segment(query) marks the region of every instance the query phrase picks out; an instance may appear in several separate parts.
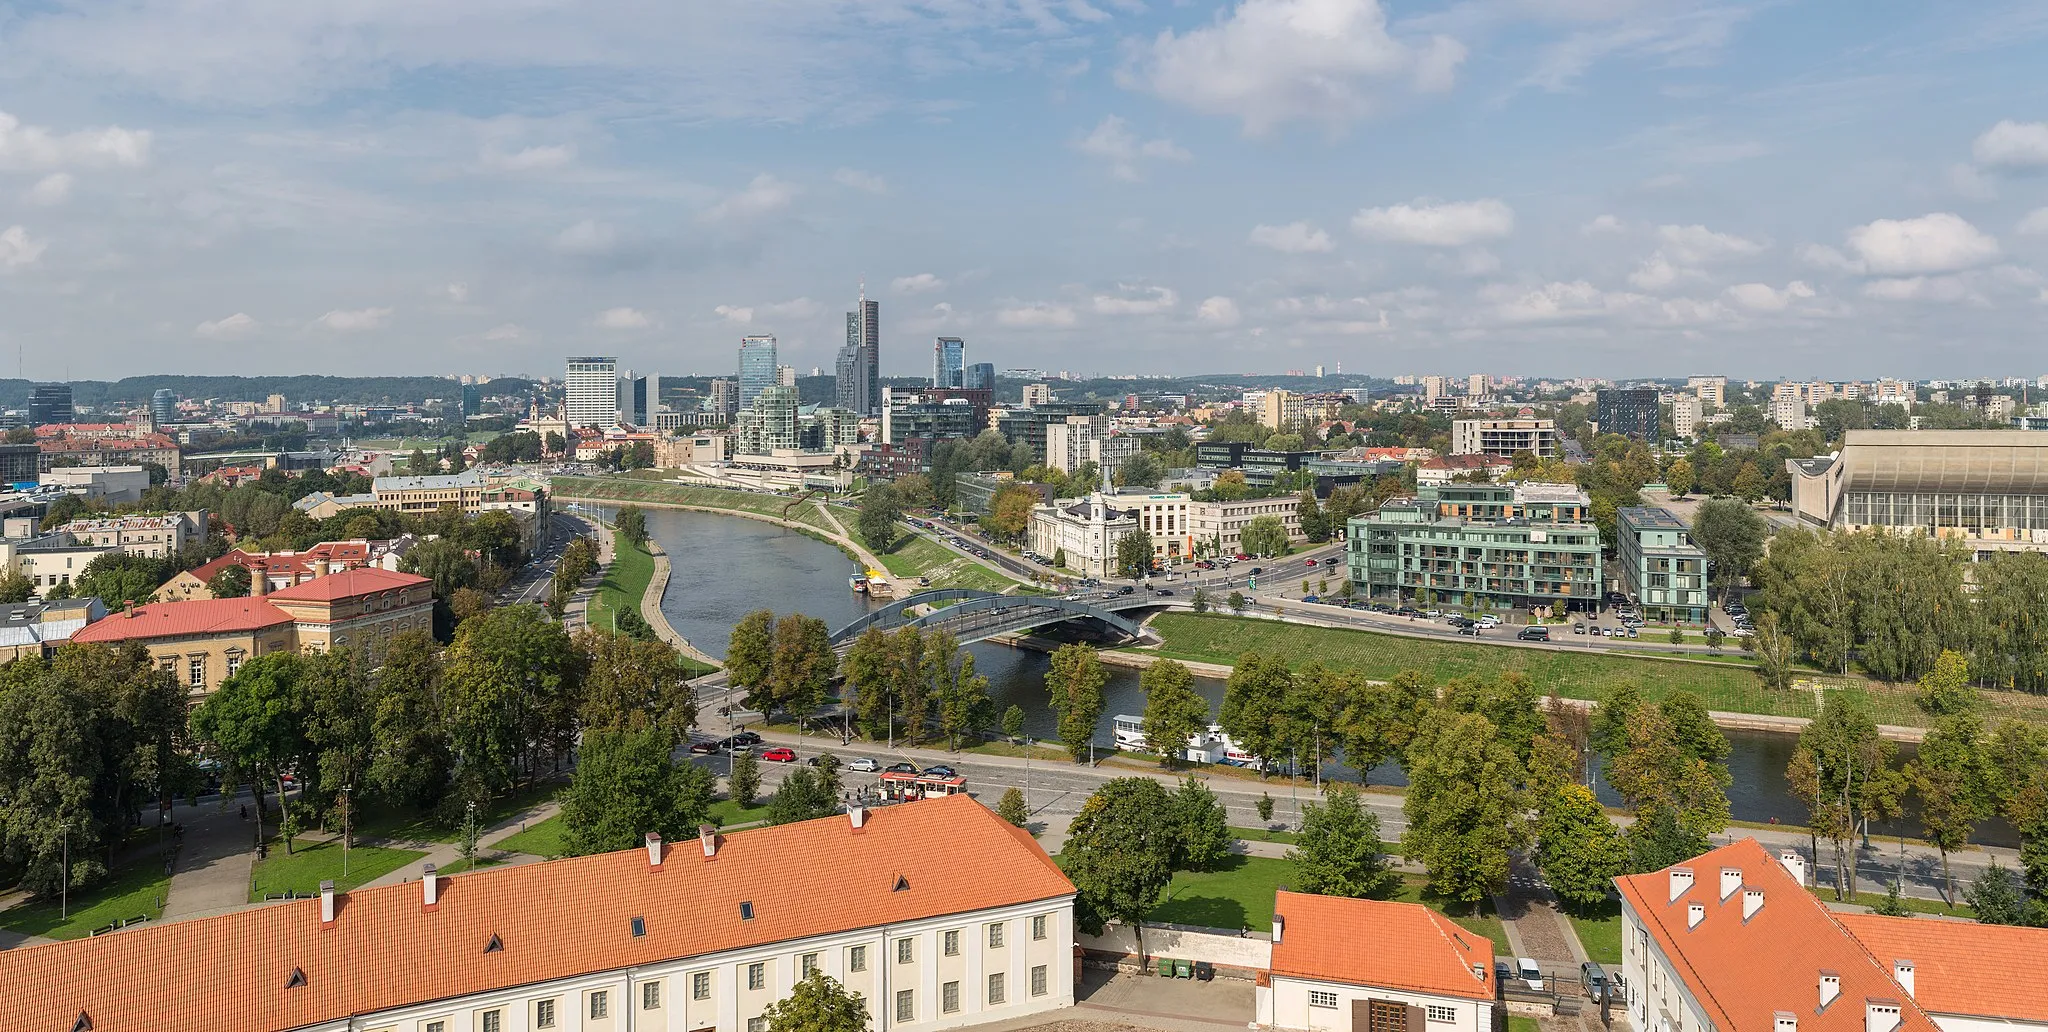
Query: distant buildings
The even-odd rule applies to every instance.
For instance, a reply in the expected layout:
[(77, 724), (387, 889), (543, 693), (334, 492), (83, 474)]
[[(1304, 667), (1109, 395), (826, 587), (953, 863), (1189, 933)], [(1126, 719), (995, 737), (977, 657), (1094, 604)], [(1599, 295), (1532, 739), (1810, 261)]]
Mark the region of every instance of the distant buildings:
[(1623, 592), (1638, 605), (1646, 621), (1705, 623), (1709, 604), (1705, 553), (1690, 541), (1690, 528), (1667, 509), (1656, 507), (1622, 507), (1617, 514), (1617, 579)]
[(755, 399), (763, 390), (779, 386), (777, 372), (777, 341), (773, 335), (748, 335), (741, 340), (738, 356), (738, 384), (737, 409), (743, 412), (752, 408)]
[(972, 363), (966, 367), (965, 384), (966, 389), (994, 391), (997, 380), (995, 366), (991, 363)]
[(1483, 474), (1490, 480), (1499, 481), (1514, 469), (1512, 460), (1497, 455), (1481, 454), (1454, 454), (1426, 459), (1417, 464), (1416, 481), (1418, 485), (1441, 485), (1450, 483), (1459, 478)]
[(35, 385), (27, 402), (28, 425), (65, 424), (73, 422), (76, 413), (72, 388), (69, 383), (48, 383)]
[(1673, 428), (1675, 436), (1683, 440), (1693, 439), (1697, 436), (1703, 413), (1704, 401), (1698, 397), (1682, 394), (1674, 396), (1671, 407)]
[(1299, 427), (1303, 420), (1303, 407), (1301, 395), (1282, 389), (1273, 389), (1265, 392), (1259, 400), (1258, 417), (1260, 423), (1277, 431)]
[(1034, 408), (1052, 403), (1054, 397), (1051, 385), (1043, 383), (1032, 383), (1025, 385), (1022, 389), (1022, 406), (1026, 408)]
[[(177, 421), (179, 415), (176, 395), (170, 388), (161, 388), (153, 392), (150, 404), (150, 414), (152, 423), (158, 430)], [(467, 389), (475, 385), (465, 385)]]
[(1454, 483), (1419, 487), (1417, 497), (1387, 502), (1376, 512), (1352, 518), (1346, 530), (1350, 580), (1370, 594), (1453, 600), (1469, 595), (1492, 605), (1547, 607), (1561, 601), (1570, 609), (1591, 609), (1598, 605), (1602, 588), (1600, 536), (1592, 521), (1590, 498), (1574, 485), (1528, 482), (1511, 485)]
[(603, 428), (620, 423), (619, 384), (617, 358), (602, 356), (578, 356), (567, 359), (564, 383), (564, 419), (571, 429), (588, 427)]
[(965, 343), (959, 337), (936, 337), (934, 344), (932, 386), (938, 388), (966, 388)]
[[(333, 573), (369, 566), (396, 572), (404, 555), (419, 542), (413, 535), (387, 540), (360, 539), (324, 542), (301, 551), (248, 552), (236, 547), (221, 557), (190, 570), (178, 573), (157, 590), (152, 601), (166, 602), (213, 598), (210, 581), (231, 566), (251, 571), (251, 593), (267, 593), (281, 590)], [(253, 578), (259, 574), (268, 578), (267, 591), (257, 592)]]
[(1540, 458), (1557, 455), (1559, 447), (1554, 419), (1511, 418), (1507, 419), (1462, 419), (1453, 421), (1451, 452), (1455, 455), (1480, 454), (1511, 458), (1519, 452), (1530, 452)]
[(879, 302), (865, 298), (863, 287), (854, 311), (846, 313), (846, 333), (845, 342), (837, 357), (835, 386), (837, 407), (850, 410), (864, 417), (879, 415), (882, 402), (879, 369)]
[(1809, 419), (1806, 401), (1795, 395), (1779, 395), (1772, 398), (1769, 408), (1769, 419), (1781, 429), (1794, 431), (1808, 429)]
[(1961, 542), (1982, 557), (1998, 551), (2048, 551), (2048, 434), (2024, 430), (1899, 431), (1849, 430), (1838, 453), (1814, 458), (1787, 460), (1793, 510), (1800, 519), (1814, 525), (1854, 530), (1881, 529), (1897, 532), (1921, 532), (1940, 539)]
[(1113, 477), (1116, 470), (1140, 451), (1137, 437), (1115, 434), (1110, 416), (1097, 414), (1068, 416), (1063, 422), (1052, 422), (1045, 425), (1046, 440), (1044, 463), (1050, 468), (1071, 474), (1087, 463), (1095, 463), (1101, 471)]
[(772, 384), (758, 391), (735, 419), (736, 451), (742, 455), (767, 455), (777, 450), (794, 450), (798, 448), (797, 425), (798, 401), (796, 388)]
[(188, 512), (100, 517), (74, 520), (56, 529), (70, 535), (81, 544), (91, 547), (119, 549), (130, 554), (152, 558), (172, 557), (190, 547), (196, 547), (205, 541), (208, 533), (208, 514), (204, 510)]

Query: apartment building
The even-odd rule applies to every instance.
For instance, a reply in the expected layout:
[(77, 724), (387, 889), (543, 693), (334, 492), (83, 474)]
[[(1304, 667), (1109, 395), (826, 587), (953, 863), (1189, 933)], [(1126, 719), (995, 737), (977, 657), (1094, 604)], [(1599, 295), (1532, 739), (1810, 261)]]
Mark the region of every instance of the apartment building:
[(87, 547), (118, 549), (131, 554), (152, 558), (172, 556), (187, 548), (202, 545), (207, 537), (208, 514), (205, 510), (185, 512), (94, 518), (74, 520), (57, 529)]
[(1601, 434), (1619, 434), (1639, 441), (1654, 442), (1659, 440), (1661, 428), (1661, 392), (1655, 388), (1632, 388), (1628, 389), (1600, 389), (1595, 394), (1595, 421)]
[(1574, 485), (1535, 483), (1506, 485), (1457, 483), (1419, 487), (1417, 497), (1388, 502), (1375, 512), (1350, 519), (1347, 528), (1347, 556), (1350, 580), (1372, 595), (1431, 596), (1447, 600), (1469, 595), (1496, 605), (1548, 606), (1561, 601), (1570, 609), (1591, 609), (1598, 604), (1602, 582), (1600, 536), (1592, 521), (1590, 498)]
[(1727, 380), (1726, 376), (1696, 376), (1688, 378), (1687, 385), (1699, 402), (1709, 410), (1715, 410), (1725, 407), (1725, 395)]
[(1806, 401), (1796, 395), (1773, 396), (1769, 408), (1769, 420), (1781, 429), (1794, 431), (1806, 429), (1809, 425), (1808, 406)]
[(1264, 984), (1255, 989), (1256, 1024), (1264, 1028), (1332, 1032), (1489, 1032), (1497, 1026), (1492, 943), (1419, 904), (1304, 894), (1280, 890), (1275, 899), (1270, 969)]
[(1074, 888), (1032, 838), (962, 794), (725, 836), (705, 827), (697, 840), (668, 843), (651, 834), (644, 848), (440, 878), (428, 864), (418, 880), (307, 899), (0, 953), (0, 1028), (183, 1032), (544, 1032), (762, 1032), (765, 1010), (813, 970), (839, 981), (866, 1001), (872, 1029), (924, 1032), (1017, 1018), (1073, 1006)]
[(444, 505), (453, 505), (468, 513), (480, 511), (486, 484), (484, 474), (477, 469), (461, 473), (414, 476), (392, 476), (375, 478), (372, 483), (373, 502), (370, 507), (415, 514), (432, 513)]
[(1691, 439), (1696, 437), (1701, 424), (1705, 404), (1701, 398), (1689, 395), (1675, 395), (1671, 404), (1672, 423), (1675, 436), (1681, 439)]
[(1690, 527), (1662, 507), (1623, 507), (1617, 511), (1617, 577), (1620, 589), (1639, 605), (1645, 618), (1657, 622), (1705, 623), (1709, 604), (1705, 553), (1690, 541)]
[(1508, 419), (1473, 419), (1452, 421), (1451, 453), (1457, 455), (1481, 454), (1509, 458), (1520, 452), (1529, 452), (1539, 457), (1554, 456), (1560, 451), (1554, 419), (1513, 418)]
[(1257, 409), (1259, 421), (1265, 426), (1278, 430), (1299, 426), (1303, 420), (1303, 401), (1301, 396), (1293, 392), (1281, 389), (1273, 389), (1265, 392), (1259, 400)]
[(1191, 501), (1187, 510), (1191, 544), (1190, 555), (1234, 555), (1243, 553), (1242, 531), (1251, 521), (1262, 516), (1273, 516), (1280, 520), (1290, 541), (1304, 541), (1298, 513), (1299, 498), (1290, 494), (1277, 497), (1231, 501)]

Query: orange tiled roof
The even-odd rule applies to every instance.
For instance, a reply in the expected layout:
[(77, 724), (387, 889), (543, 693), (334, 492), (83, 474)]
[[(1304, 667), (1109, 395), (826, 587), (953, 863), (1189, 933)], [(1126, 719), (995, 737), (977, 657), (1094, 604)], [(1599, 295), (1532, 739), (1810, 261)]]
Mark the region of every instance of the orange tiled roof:
[(204, 583), (231, 565), (252, 569), (260, 562), (273, 575), (310, 573), (310, 563), (323, 558), (333, 564), (363, 564), (371, 559), (371, 544), (366, 540), (323, 542), (302, 551), (290, 552), (253, 553), (237, 548), (192, 570), (192, 575)]
[[(1888, 963), (1874, 958), (1823, 905), (1753, 838), (1743, 838), (1673, 868), (1615, 879), (1620, 892), (1720, 1032), (1773, 1032), (1778, 1010), (1797, 1015), (1799, 1032), (1865, 1032), (1867, 998), (1899, 1002), (1902, 1032), (1936, 1032), (1934, 1023), (1891, 977)], [(1840, 996), (1824, 1011), (1818, 1011), (1820, 974), (1825, 970), (1840, 976)], [(1690, 869), (1693, 882), (1675, 901), (1670, 898), (1671, 869)], [(1719, 886), (1722, 868), (1739, 870), (1742, 885), (1722, 901)], [(1744, 890), (1762, 889), (1763, 905), (1746, 923), (1743, 919)], [(1697, 927), (1688, 928), (1690, 903), (1702, 903), (1705, 912)]]
[(1281, 934), (1272, 951), (1273, 974), (1473, 999), (1494, 999), (1492, 942), (1417, 904), (1303, 894), (1280, 890), (1276, 896), (1276, 912), (1282, 920)]
[(312, 579), (303, 583), (271, 592), (269, 599), (290, 601), (331, 601), (416, 585), (430, 583), (429, 579), (418, 575), (389, 571), (374, 567), (361, 567)]
[(71, 640), (75, 642), (107, 643), (156, 638), (243, 632), (292, 622), (292, 618), (262, 598), (235, 598), (231, 599), (202, 599), (146, 604), (129, 611), (115, 612), (75, 633)]
[[(644, 848), (491, 871), (441, 881), (436, 909), (426, 911), (417, 881), (341, 894), (332, 926), (321, 927), (319, 900), (277, 904), (80, 940), (0, 951), (0, 1029), (68, 1029), (82, 1010), (100, 1032), (275, 1032), (413, 1004), (758, 945), (1067, 896), (1074, 889), (1037, 844), (967, 796), (953, 796), (882, 809), (856, 831), (844, 815), (722, 837), (715, 858), (706, 859), (695, 840), (667, 844), (660, 869), (651, 870)], [(305, 973), (304, 986), (285, 988), (294, 968)], [(645, 937), (631, 936), (634, 917), (645, 918)], [(504, 948), (486, 955), (485, 946), (495, 934)], [(753, 903), (753, 919), (740, 918), (740, 902)]]
[(1841, 913), (1835, 917), (1886, 971), (1900, 959), (1914, 964), (1914, 999), (1929, 1013), (1965, 1015), (2028, 1022), (2048, 1022), (2048, 929), (1881, 916), (1873, 914)]

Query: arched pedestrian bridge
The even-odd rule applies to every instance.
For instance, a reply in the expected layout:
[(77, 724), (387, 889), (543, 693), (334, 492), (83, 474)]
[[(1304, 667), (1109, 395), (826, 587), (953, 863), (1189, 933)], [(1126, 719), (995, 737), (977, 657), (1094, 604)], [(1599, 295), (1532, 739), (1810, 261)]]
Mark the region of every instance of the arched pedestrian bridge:
[[(886, 605), (837, 630), (832, 636), (833, 646), (843, 650), (870, 627), (890, 631), (907, 626), (948, 631), (962, 644), (1074, 620), (1092, 619), (1129, 638), (1143, 638), (1144, 628), (1126, 614), (1139, 609), (1186, 606), (1180, 599), (1143, 593), (1107, 598), (1079, 600), (1047, 595), (1009, 595), (969, 589), (938, 589), (918, 593)], [(920, 615), (912, 615), (919, 608), (947, 602), (953, 603)]]

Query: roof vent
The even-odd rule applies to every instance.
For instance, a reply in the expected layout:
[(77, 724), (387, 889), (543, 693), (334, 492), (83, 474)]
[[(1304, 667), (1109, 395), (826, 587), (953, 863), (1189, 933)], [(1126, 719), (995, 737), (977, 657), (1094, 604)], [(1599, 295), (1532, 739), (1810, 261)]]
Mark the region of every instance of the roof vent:
[(1787, 849), (1780, 852), (1778, 859), (1782, 867), (1802, 886), (1806, 884), (1807, 865), (1804, 857), (1795, 850)]
[(1774, 1032), (1797, 1032), (1798, 1020), (1795, 1014), (1787, 1011), (1775, 1011), (1774, 1016)]
[(753, 903), (750, 901), (742, 901), (739, 906), (740, 914), (742, 920), (752, 920), (755, 916)]
[(1754, 888), (1746, 888), (1743, 893), (1742, 910), (1742, 916), (1745, 923), (1761, 910), (1765, 901), (1765, 894), (1762, 889)]
[(650, 869), (659, 870), (662, 864), (662, 837), (658, 832), (650, 831), (645, 834), (645, 845)]
[(1690, 867), (1674, 867), (1669, 870), (1669, 895), (1668, 902), (1675, 902), (1691, 888), (1694, 880), (1694, 873)]
[(1742, 871), (1738, 868), (1724, 867), (1720, 869), (1719, 890), (1719, 899), (1724, 902), (1736, 891), (1742, 886)]
[(1902, 1021), (1901, 1015), (1902, 1007), (1899, 1001), (1881, 998), (1866, 998), (1866, 1023), (1865, 1032), (1892, 1032), (1900, 1026)]
[(307, 983), (307, 979), (302, 969), (294, 966), (289, 976), (285, 988), (290, 989), (304, 987)]
[(498, 934), (494, 932), (491, 935), (484, 948), (483, 953), (487, 955), (504, 951), (504, 946), (501, 939)]
[(321, 922), (323, 926), (331, 925), (334, 921), (336, 908), (335, 897), (335, 884), (333, 880), (324, 880), (319, 884), (320, 898)]
[(438, 898), (438, 884), (437, 865), (428, 862), (423, 868), (422, 884), (423, 888), (423, 906), (430, 909), (437, 906)]
[(71, 1032), (92, 1032), (94, 1025), (88, 1013), (82, 1010), (79, 1014), (72, 1027)]
[(717, 851), (717, 829), (710, 824), (700, 824), (698, 830), (703, 853), (706, 858), (714, 858)]
[(891, 891), (897, 892), (906, 891), (910, 887), (906, 876), (899, 874), (896, 878)]
[(1827, 1008), (1840, 994), (1840, 976), (1836, 972), (1822, 969), (1819, 973), (1818, 994), (1819, 1011), (1824, 1012)]
[(644, 937), (646, 934), (646, 929), (644, 917), (640, 916), (636, 916), (630, 919), (630, 927), (631, 935), (636, 938)]
[(1894, 979), (1911, 999), (1915, 993), (1915, 967), (1914, 962), (1908, 959), (1894, 959), (1892, 972)]
[(863, 827), (866, 819), (866, 807), (859, 805), (852, 805), (848, 811), (851, 827), (856, 830)]
[(1281, 944), (1284, 931), (1284, 919), (1282, 915), (1274, 914), (1271, 921), (1272, 931), (1271, 940), (1274, 945)]
[(1687, 927), (1690, 931), (1703, 921), (1705, 913), (1705, 906), (1699, 902), (1691, 902), (1688, 907)]

